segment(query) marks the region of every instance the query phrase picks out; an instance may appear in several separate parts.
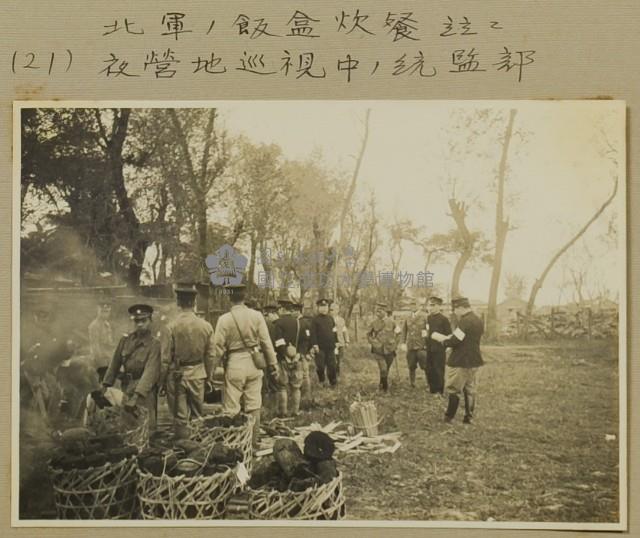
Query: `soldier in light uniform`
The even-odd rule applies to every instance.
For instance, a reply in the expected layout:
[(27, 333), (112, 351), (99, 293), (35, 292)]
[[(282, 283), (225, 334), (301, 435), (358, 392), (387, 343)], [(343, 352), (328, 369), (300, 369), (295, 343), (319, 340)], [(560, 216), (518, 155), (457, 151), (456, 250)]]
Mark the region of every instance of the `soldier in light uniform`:
[(176, 438), (185, 438), (189, 436), (188, 422), (190, 418), (202, 416), (206, 383), (213, 383), (214, 344), (213, 339), (213, 327), (206, 321), (196, 316), (194, 310), (197, 291), (193, 284), (177, 284), (175, 289), (177, 304), (181, 313), (169, 324), (170, 346), (168, 356), (163, 364), (161, 381), (174, 421), (174, 433)]
[(447, 362), (446, 389), (448, 396), (448, 405), (445, 415), (445, 422), (451, 422), (456, 415), (461, 393), (464, 397), (465, 413), (463, 422), (467, 424), (471, 423), (475, 409), (476, 391), (479, 369), (484, 363), (480, 350), (480, 342), (484, 329), (482, 320), (471, 310), (469, 300), (463, 296), (452, 300), (452, 307), (455, 315), (459, 321), (457, 327), (450, 336), (435, 332), (431, 335), (433, 339), (442, 343), (453, 350)]
[(115, 344), (114, 340), (113, 329), (110, 322), (112, 303), (111, 298), (105, 295), (100, 301), (97, 308), (97, 317), (92, 321), (88, 327), (90, 355), (95, 369), (103, 368), (108, 366), (112, 358)]
[(161, 367), (161, 352), (160, 343), (151, 332), (151, 324), (153, 308), (145, 304), (135, 304), (128, 309), (134, 328), (133, 332), (122, 337), (116, 349), (103, 381), (104, 392), (115, 383), (116, 378), (121, 379), (121, 386), (124, 393), (123, 404), (125, 408), (134, 409), (139, 405), (143, 405), (149, 411), (149, 425), (152, 430), (156, 427), (157, 391)]
[(273, 382), (277, 382), (278, 374), (276, 357), (265, 320), (261, 313), (244, 306), (245, 285), (231, 285), (226, 287), (232, 305), (230, 311), (220, 316), (217, 322), (214, 337), (215, 350), (214, 355), (216, 365), (224, 356), (225, 380), (223, 402), (223, 412), (234, 415), (241, 411), (241, 398), (244, 398), (244, 411), (254, 417), (253, 443), (255, 447), (258, 442), (262, 401), (261, 395), (263, 371), (257, 368), (251, 354), (251, 350), (259, 350), (263, 353), (267, 366), (266, 370)]
[(299, 415), (301, 396), (301, 387), (303, 378), (302, 361), (300, 349), (301, 335), (300, 322), (297, 317), (294, 303), (289, 300), (280, 300), (281, 314), (278, 320), (274, 323), (276, 331), (275, 347), (279, 365), (279, 383), (277, 395), (277, 404), (278, 416), (285, 417), (290, 413), (293, 417)]
[(329, 314), (329, 309), (331, 301), (329, 299), (321, 298), (315, 303), (318, 307), (318, 314), (312, 319), (310, 334), (311, 332), (310, 342), (315, 355), (316, 369), (320, 384), (324, 384), (325, 380), (325, 374), (328, 379), (331, 387), (335, 387), (337, 383), (335, 350), (337, 341), (337, 331), (334, 320)]
[(340, 368), (342, 360), (344, 357), (345, 351), (349, 343), (349, 332), (344, 318), (339, 313), (339, 305), (336, 303), (332, 303), (330, 307), (330, 311), (335, 323), (337, 340), (336, 353), (336, 373), (339, 378), (340, 374)]
[(439, 297), (431, 296), (427, 303), (427, 307), (429, 314), (427, 321), (428, 327), (427, 350), (427, 377), (431, 394), (443, 395), (444, 389), (444, 382), (446, 355), (446, 351), (444, 345), (430, 337), (435, 332), (447, 335), (451, 333), (451, 325), (448, 319), (441, 312), (442, 305), (443, 301)]
[(371, 325), (367, 334), (371, 349), (378, 366), (380, 375), (380, 379), (379, 388), (387, 393), (389, 387), (388, 380), (388, 373), (391, 366), (396, 355), (400, 330), (396, 325), (391, 315), (391, 311), (387, 311), (387, 305), (383, 303), (377, 303), (376, 316)]
[(403, 337), (406, 348), (406, 356), (409, 373), (409, 378), (411, 387), (415, 387), (416, 371), (419, 366), (425, 373), (426, 379), (426, 364), (427, 356), (426, 349), (427, 327), (427, 319), (417, 302), (413, 304), (414, 310), (410, 318), (405, 321), (403, 329)]

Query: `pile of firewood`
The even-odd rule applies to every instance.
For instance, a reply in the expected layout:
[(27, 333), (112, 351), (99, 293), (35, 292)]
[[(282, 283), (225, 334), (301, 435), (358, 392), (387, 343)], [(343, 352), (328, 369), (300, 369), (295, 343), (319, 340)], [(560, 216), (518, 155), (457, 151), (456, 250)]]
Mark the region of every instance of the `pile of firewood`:
[(323, 427), (316, 423), (306, 426), (292, 428), (287, 425), (287, 419), (275, 419), (261, 428), (264, 432), (259, 449), (255, 452), (255, 456), (259, 458), (272, 454), (274, 443), (280, 438), (289, 438), (301, 444), (306, 436), (312, 431), (321, 431), (331, 436), (335, 442), (337, 455), (352, 453), (371, 453), (375, 454), (388, 453), (395, 453), (401, 446), (400, 439), (402, 432), (395, 432), (373, 436), (366, 436), (363, 432), (356, 433), (352, 425), (337, 421), (332, 422)]

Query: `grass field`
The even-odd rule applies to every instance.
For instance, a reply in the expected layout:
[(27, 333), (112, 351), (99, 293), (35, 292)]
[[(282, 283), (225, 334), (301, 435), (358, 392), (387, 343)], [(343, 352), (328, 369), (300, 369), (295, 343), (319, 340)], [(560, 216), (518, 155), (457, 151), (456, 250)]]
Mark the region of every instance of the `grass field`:
[(401, 448), (393, 454), (348, 454), (340, 456), (340, 465), (345, 477), (348, 519), (395, 520), (453, 520), (543, 522), (617, 522), (619, 518), (618, 421), (618, 360), (616, 343), (599, 341), (527, 346), (482, 346), (486, 364), (481, 370), (476, 418), (472, 425), (462, 425), (463, 405), (452, 425), (443, 423), (444, 402), (427, 393), (424, 377), (419, 369), (416, 389), (410, 388), (404, 354), (400, 353), (391, 371), (392, 386), (388, 395), (379, 394), (377, 368), (364, 346), (350, 347), (338, 390), (315, 387), (318, 405), (296, 420), (296, 424), (308, 424), (311, 420), (324, 424), (332, 420), (349, 421), (349, 405), (358, 395), (375, 400), (378, 412), (383, 418), (380, 433), (403, 431)]

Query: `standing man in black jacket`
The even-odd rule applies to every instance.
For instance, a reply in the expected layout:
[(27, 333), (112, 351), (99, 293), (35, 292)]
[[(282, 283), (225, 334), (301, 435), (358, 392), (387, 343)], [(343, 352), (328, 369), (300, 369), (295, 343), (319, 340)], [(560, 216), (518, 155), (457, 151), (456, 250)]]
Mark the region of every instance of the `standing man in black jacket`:
[(325, 377), (325, 371), (328, 378), (330, 386), (334, 387), (337, 382), (335, 351), (337, 340), (337, 331), (334, 320), (329, 314), (330, 299), (321, 298), (316, 302), (318, 309), (318, 314), (312, 319), (310, 335), (312, 348), (315, 354), (316, 367), (319, 383), (324, 385)]
[(443, 301), (440, 297), (433, 296), (428, 299), (427, 306), (428, 315), (427, 320), (427, 340), (426, 338), (427, 351), (426, 374), (430, 392), (432, 394), (443, 395), (444, 389), (444, 377), (445, 371), (446, 351), (443, 344), (431, 338), (432, 334), (435, 332), (445, 335), (451, 334), (451, 325), (449, 321), (441, 312)]
[(451, 347), (453, 350), (447, 362), (446, 389), (449, 397), (447, 409), (445, 415), (445, 422), (451, 422), (455, 416), (459, 404), (460, 394), (464, 395), (465, 410), (464, 423), (469, 424), (472, 420), (475, 406), (478, 369), (484, 364), (480, 350), (480, 342), (484, 329), (482, 320), (471, 310), (469, 300), (463, 296), (452, 300), (453, 311), (458, 320), (458, 325), (451, 335), (444, 335), (435, 331), (430, 338), (442, 343), (447, 347)]

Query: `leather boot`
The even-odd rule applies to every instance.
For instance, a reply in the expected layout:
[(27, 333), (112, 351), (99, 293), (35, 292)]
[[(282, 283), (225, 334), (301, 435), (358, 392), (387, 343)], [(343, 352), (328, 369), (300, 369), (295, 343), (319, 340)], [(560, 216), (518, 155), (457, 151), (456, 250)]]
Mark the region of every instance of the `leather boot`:
[(300, 412), (300, 407), (301, 393), (300, 389), (292, 389), (291, 399), (290, 412), (292, 416), (297, 416)]
[(249, 411), (247, 414), (251, 415), (254, 419), (252, 438), (252, 445), (254, 449), (258, 447), (259, 440), (260, 434), (260, 423), (261, 409), (256, 409), (258, 410)]
[(451, 422), (455, 416), (459, 405), (459, 396), (455, 394), (449, 394), (448, 404), (447, 409), (445, 413), (445, 422)]
[(470, 424), (473, 418), (474, 411), (475, 405), (475, 400), (474, 396), (468, 393), (466, 389), (464, 391), (465, 415), (462, 423)]
[(388, 377), (386, 376), (384, 376), (381, 381), (382, 386), (382, 390), (385, 392), (388, 392)]
[(414, 370), (409, 370), (410, 383), (411, 387), (415, 387), (416, 371)]
[(278, 417), (283, 418), (287, 416), (287, 391), (278, 391), (276, 394), (277, 409), (277, 413)]

